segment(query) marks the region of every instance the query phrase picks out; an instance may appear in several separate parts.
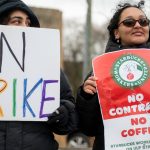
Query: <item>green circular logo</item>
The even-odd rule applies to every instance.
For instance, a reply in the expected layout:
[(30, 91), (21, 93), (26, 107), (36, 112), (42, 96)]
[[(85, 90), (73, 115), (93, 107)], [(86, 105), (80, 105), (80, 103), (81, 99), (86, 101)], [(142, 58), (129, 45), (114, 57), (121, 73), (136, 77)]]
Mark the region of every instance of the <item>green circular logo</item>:
[(138, 56), (131, 54), (127, 54), (122, 56), (114, 63), (113, 67), (112, 72), (114, 80), (120, 85), (127, 88), (131, 88), (142, 85), (147, 79), (149, 74), (149, 68), (147, 64), (143, 59)]

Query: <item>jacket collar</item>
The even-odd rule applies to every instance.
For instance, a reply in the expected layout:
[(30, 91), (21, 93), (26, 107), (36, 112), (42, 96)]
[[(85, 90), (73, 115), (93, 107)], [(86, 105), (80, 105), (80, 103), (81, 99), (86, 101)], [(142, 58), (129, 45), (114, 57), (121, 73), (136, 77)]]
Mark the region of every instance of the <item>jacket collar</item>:
[(107, 43), (105, 52), (108, 53), (106, 52), (110, 52), (117, 51), (123, 49), (127, 49), (140, 48), (150, 48), (150, 42), (149, 42), (145, 44), (138, 45), (132, 46), (123, 46), (119, 44), (114, 42), (110, 39), (109, 39)]

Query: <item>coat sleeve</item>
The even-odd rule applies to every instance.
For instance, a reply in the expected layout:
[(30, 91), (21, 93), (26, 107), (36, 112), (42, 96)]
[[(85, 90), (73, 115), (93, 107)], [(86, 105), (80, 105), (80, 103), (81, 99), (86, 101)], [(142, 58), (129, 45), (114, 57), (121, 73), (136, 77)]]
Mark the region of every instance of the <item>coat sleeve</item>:
[(62, 135), (68, 134), (68, 133), (72, 132), (77, 129), (77, 114), (75, 108), (75, 102), (74, 97), (73, 97), (71, 88), (67, 78), (61, 69), (60, 82), (60, 104), (64, 106), (68, 111), (68, 121), (67, 125), (63, 126), (62, 124), (56, 126), (55, 124), (52, 126), (51, 127), (52, 131), (57, 134)]
[(69, 83), (68, 79), (62, 70), (61, 70), (60, 74), (61, 72), (60, 77), (60, 101), (61, 99), (65, 99), (69, 101), (70, 101), (75, 104), (75, 100), (73, 96), (71, 87)]
[(77, 93), (76, 104), (76, 108), (78, 113), (79, 119), (79, 128), (82, 132), (88, 136), (94, 136), (98, 135), (103, 134), (104, 130), (103, 126), (103, 122), (102, 118), (97, 94), (92, 95), (88, 94), (87, 94), (83, 91), (83, 87), (81, 86), (80, 86)]

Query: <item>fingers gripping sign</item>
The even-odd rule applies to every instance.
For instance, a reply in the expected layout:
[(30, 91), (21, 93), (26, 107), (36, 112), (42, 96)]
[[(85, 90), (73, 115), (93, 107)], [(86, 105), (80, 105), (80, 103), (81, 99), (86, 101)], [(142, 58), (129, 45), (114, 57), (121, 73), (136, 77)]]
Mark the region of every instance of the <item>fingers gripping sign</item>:
[(92, 95), (96, 93), (96, 81), (98, 80), (97, 77), (91, 76), (85, 81), (83, 88), (84, 91), (89, 94), (93, 94)]

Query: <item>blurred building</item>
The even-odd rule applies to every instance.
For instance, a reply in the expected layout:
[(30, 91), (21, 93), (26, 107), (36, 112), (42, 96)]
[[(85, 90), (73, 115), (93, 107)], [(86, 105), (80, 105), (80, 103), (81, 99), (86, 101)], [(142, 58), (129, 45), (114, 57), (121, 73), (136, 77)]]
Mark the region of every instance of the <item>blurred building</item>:
[(63, 29), (62, 28), (62, 12), (60, 10), (54, 9), (39, 8), (35, 7), (31, 7), (31, 8), (35, 13), (37, 16), (40, 22), (42, 28), (48, 28), (59, 29), (60, 31), (60, 42), (61, 58), (61, 65), (63, 68), (64, 53), (62, 43), (63, 43), (62, 40)]

